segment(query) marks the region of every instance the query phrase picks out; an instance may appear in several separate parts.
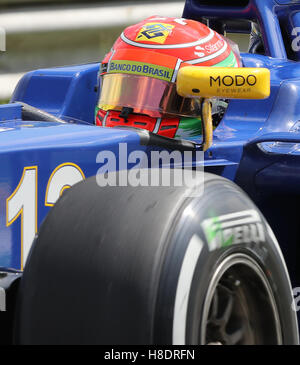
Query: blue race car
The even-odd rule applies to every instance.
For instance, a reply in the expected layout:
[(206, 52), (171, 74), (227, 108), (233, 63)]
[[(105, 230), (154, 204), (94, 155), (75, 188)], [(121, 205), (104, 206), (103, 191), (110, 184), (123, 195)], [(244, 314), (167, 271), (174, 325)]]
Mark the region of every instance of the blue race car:
[[(0, 154), (1, 158), (0, 185), (0, 318), (2, 343), (29, 344), (232, 344), (298, 344), (297, 305), (292, 289), (300, 283), (298, 243), (300, 236), (297, 212), (299, 206), (300, 78), (300, 37), (300, 1), (278, 0), (237, 0), (225, 1), (187, 0), (182, 18), (175, 21), (184, 28), (191, 20), (210, 26), (204, 42), (198, 40), (191, 44), (197, 57), (197, 62), (176, 62), (171, 75), (172, 54), (159, 54), (159, 67), (146, 66), (131, 49), (125, 60), (118, 57), (125, 51), (112, 52), (102, 64), (91, 64), (40, 70), (27, 73), (20, 81), (9, 104), (0, 106)], [(161, 16), (149, 19), (131, 40), (122, 32), (121, 40), (133, 47), (153, 48), (161, 51), (176, 27)], [(235, 46), (222, 36), (227, 33), (251, 33), (249, 52), (236, 57)], [(188, 109), (198, 124), (193, 130), (181, 119), (162, 120), (153, 106), (168, 114), (174, 109), (185, 118)], [(174, 103), (157, 103), (158, 89), (165, 97), (177, 94)], [(179, 136), (170, 136), (174, 123), (186, 132)], [(211, 61), (224, 53), (224, 59), (201, 68), (201, 61)], [(121, 90), (130, 101), (124, 106), (119, 104)], [(146, 90), (134, 102), (132, 90)], [(148, 117), (140, 100), (143, 96), (151, 113)], [(177, 93), (171, 83), (177, 77)], [(170, 43), (168, 48), (176, 53), (176, 47)], [(133, 118), (138, 107), (139, 118)], [(148, 89), (140, 89), (142, 82)]]

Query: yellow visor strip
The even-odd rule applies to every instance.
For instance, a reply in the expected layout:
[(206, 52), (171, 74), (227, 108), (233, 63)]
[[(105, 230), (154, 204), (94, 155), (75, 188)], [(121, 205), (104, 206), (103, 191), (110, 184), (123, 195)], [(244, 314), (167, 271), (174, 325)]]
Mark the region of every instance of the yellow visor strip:
[(172, 80), (173, 74), (173, 69), (167, 67), (155, 65), (156, 64), (151, 64), (139, 62), (119, 60), (113, 60), (109, 66), (108, 73), (121, 73), (137, 75), (142, 76), (146, 76), (155, 78), (163, 80), (169, 82)]
[(177, 83), (177, 90), (178, 94), (184, 97), (198, 98), (201, 97), (207, 98), (216, 97), (231, 99), (264, 99), (270, 96), (270, 71), (265, 68), (219, 68), (195, 66), (188, 66), (180, 69), (178, 74)]

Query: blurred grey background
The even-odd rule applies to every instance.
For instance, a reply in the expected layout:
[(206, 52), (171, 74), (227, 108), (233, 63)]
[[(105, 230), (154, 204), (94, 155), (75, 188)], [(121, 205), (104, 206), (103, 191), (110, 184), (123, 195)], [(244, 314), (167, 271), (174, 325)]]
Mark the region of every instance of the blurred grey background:
[(8, 99), (21, 76), (27, 71), (40, 68), (85, 63), (100, 61), (124, 28), (128, 25), (133, 24), (151, 15), (177, 16), (181, 17), (184, 5), (184, 0), (159, 1), (155, 0), (112, 0), (108, 1), (95, 0), (0, 0), (0, 27), (6, 31), (6, 52), (0, 52), (0, 100)]
[(82, 1), (78, 0), (0, 0), (0, 27), (6, 31), (6, 52), (0, 52), (0, 99), (8, 99), (21, 76), (27, 71), (40, 68), (100, 61), (126, 26), (137, 22), (151, 15), (160, 14), (171, 16), (181, 16), (184, 4), (183, 0), (162, 1), (152, 0), (136, 0), (131, 1), (113, 0), (109, 1), (93, 0)]

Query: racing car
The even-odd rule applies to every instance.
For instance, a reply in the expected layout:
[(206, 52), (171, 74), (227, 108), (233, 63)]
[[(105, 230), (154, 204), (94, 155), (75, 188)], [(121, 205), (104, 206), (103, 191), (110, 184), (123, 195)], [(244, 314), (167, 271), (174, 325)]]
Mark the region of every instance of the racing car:
[[(178, 71), (177, 92), (182, 97), (201, 101), (201, 132), (192, 139), (173, 138), (127, 124), (131, 111), (127, 108), (120, 111), (126, 125), (112, 127), (95, 125), (95, 108), (102, 90), (97, 81), (109, 68), (98, 63), (37, 70), (28, 73), (20, 80), (9, 104), (0, 106), (0, 148), (1, 160), (0, 183), (0, 303), (1, 343), (28, 344), (145, 344), (149, 345), (242, 344), (299, 344), (297, 310), (291, 289), (299, 284), (299, 227), (297, 214), (299, 203), (299, 98), (300, 78), (299, 57), (300, 1), (278, 0), (237, 0), (225, 1), (187, 0), (182, 17), (176, 21), (183, 26), (188, 19), (205, 24), (220, 34), (252, 32), (249, 52), (241, 54), (241, 63), (232, 68), (187, 65)], [(150, 177), (168, 173), (178, 176), (184, 170), (194, 172), (193, 184), (124, 184), (124, 174), (149, 181)], [(172, 155), (172, 162), (134, 169), (141, 155), (150, 157), (153, 152)], [(216, 100), (223, 100), (227, 105), (217, 124), (213, 123), (211, 104)], [(160, 48), (171, 26), (161, 20), (157, 44)], [(190, 153), (189, 168), (183, 168), (173, 156)], [(153, 25), (152, 21), (148, 33), (143, 29), (137, 37), (152, 37)], [(106, 87), (111, 97), (116, 98), (115, 89)], [(114, 60), (112, 51), (107, 64)]]

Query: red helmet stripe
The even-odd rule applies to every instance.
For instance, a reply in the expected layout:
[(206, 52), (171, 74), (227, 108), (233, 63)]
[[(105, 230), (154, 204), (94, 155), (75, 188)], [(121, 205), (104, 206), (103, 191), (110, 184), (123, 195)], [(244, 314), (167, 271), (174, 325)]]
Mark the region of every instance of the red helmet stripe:
[(205, 43), (209, 41), (214, 37), (215, 33), (214, 31), (210, 29), (209, 35), (196, 41), (188, 43), (174, 44), (168, 44), (162, 45), (150, 44), (140, 43), (129, 39), (125, 36), (124, 31), (121, 35), (121, 39), (126, 43), (133, 46), (141, 48), (162, 49), (172, 49), (185, 48), (194, 47)]
[(153, 64), (154, 63), (160, 66), (166, 67), (170, 68), (175, 69), (178, 61), (178, 58), (168, 55), (160, 53), (150, 51), (146, 52), (141, 50), (131, 49), (122, 49), (115, 52), (112, 57), (110, 61), (115, 60), (124, 60), (138, 62)]

